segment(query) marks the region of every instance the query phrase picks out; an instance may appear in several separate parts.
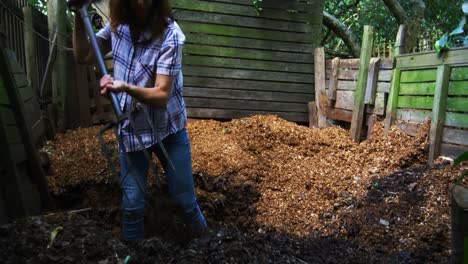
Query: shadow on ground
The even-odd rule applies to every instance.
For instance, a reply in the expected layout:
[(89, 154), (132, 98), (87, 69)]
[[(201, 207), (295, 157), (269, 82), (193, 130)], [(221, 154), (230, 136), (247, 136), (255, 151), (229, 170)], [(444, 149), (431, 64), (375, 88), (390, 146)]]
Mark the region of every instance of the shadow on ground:
[[(212, 229), (211, 234), (199, 239), (187, 240), (187, 231), (177, 214), (177, 210), (168, 199), (164, 181), (157, 182), (149, 191), (146, 219), (147, 239), (136, 244), (125, 244), (119, 240), (120, 228), (120, 195), (117, 185), (83, 186), (56, 198), (61, 211), (91, 206), (93, 211), (75, 214), (60, 213), (53, 215), (25, 219), (0, 228), (0, 258), (2, 263), (86, 263), (90, 262), (117, 263), (115, 255), (120, 259), (130, 255), (132, 263), (326, 263), (448, 263), (450, 229), (448, 224), (431, 224), (433, 218), (441, 217), (441, 212), (449, 215), (448, 192), (443, 194), (442, 188), (431, 182), (439, 180), (437, 173), (443, 166), (423, 167), (404, 169), (387, 176), (374, 177), (369, 181), (367, 194), (359, 199), (349, 198), (354, 209), (330, 212), (336, 220), (328, 223), (329, 227), (334, 233), (327, 236), (315, 231), (312, 236), (300, 237), (259, 225), (256, 221), (256, 204), (261, 196), (258, 187), (262, 180), (246, 183), (229, 176), (212, 177), (207, 175), (194, 175), (200, 204)], [(52, 231), (59, 226), (63, 227), (51, 247), (47, 249)], [(439, 206), (435, 212), (433, 206)]]

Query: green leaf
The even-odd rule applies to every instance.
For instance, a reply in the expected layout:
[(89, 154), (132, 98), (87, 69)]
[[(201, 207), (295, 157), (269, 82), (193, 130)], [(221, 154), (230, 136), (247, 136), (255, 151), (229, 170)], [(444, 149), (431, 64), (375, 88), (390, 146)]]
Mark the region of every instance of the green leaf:
[(456, 159), (455, 158), (454, 165), (455, 166), (461, 165), (459, 164), (464, 161), (468, 161), (468, 151), (465, 152)]

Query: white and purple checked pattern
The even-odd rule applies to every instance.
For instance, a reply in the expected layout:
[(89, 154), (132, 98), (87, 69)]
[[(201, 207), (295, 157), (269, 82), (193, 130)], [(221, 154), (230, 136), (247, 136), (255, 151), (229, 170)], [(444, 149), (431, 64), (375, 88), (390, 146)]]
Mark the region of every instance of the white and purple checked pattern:
[[(186, 37), (178, 25), (174, 20), (169, 26), (162, 37), (151, 40), (149, 32), (142, 33), (137, 43), (132, 43), (130, 31), (128, 25), (120, 25), (117, 30), (118, 35), (111, 31), (109, 23), (97, 33), (97, 37), (101, 38), (104, 45), (111, 45), (113, 53), (114, 67), (114, 80), (121, 80), (133, 85), (144, 87), (154, 87), (156, 74), (160, 74), (174, 76), (173, 86), (166, 109), (147, 107), (151, 119), (156, 128), (156, 132), (160, 140), (184, 128), (187, 121), (185, 103), (182, 96), (183, 88), (183, 78), (181, 69), (182, 61), (182, 50)], [(129, 152), (144, 149), (139, 144), (135, 135), (135, 130), (141, 137), (146, 148), (153, 146), (157, 141), (142, 111), (134, 113), (135, 127), (130, 126), (129, 121), (125, 120), (119, 127), (119, 132), (122, 137), (125, 149)], [(133, 110), (133, 98), (124, 92), (117, 95), (122, 111), (127, 112)]]

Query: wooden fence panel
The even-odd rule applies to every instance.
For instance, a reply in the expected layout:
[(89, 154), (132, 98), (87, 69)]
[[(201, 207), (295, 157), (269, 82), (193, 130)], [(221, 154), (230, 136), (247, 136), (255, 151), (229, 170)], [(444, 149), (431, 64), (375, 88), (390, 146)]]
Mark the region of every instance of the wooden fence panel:
[[(431, 119), (433, 126), (430, 137), (433, 144), (430, 151), (430, 160), (435, 159), (439, 154), (454, 157), (468, 150), (468, 48), (457, 48), (449, 51), (441, 57), (434, 52), (429, 52), (403, 55), (396, 58), (396, 67), (402, 73), (395, 88), (398, 94), (394, 105), (388, 107), (387, 112), (396, 111), (395, 122), (408, 133), (414, 134), (425, 120)], [(436, 128), (440, 122), (441, 128)], [(442, 74), (442, 68), (446, 73)]]
[[(267, 0), (263, 1), (263, 9), (258, 16), (250, 0), (171, 0), (176, 19), (186, 36), (183, 61), (184, 87), (184, 96), (189, 118), (210, 118), (231, 119), (256, 114), (275, 114), (291, 121), (308, 122), (308, 102), (314, 101), (314, 49), (319, 43), (321, 31), (323, 0), (316, 0), (307, 2), (292, 0), (281, 1)], [(107, 66), (112, 69), (112, 57), (107, 57)]]
[(323, 8), (323, 1), (314, 1), (307, 3), (295, 0), (279, 1), (267, 0), (263, 2), (264, 7), (259, 17), (254, 9), (251, 1), (237, 0), (209, 1), (205, 0), (172, 0), (176, 18), (187, 38), (184, 50), (183, 67), (185, 91), (184, 96), (190, 118), (231, 118), (260, 113), (275, 113), (291, 121), (308, 122), (308, 102), (314, 99), (314, 60), (313, 51), (318, 44), (321, 27), (321, 15)]
[[(325, 108), (328, 109), (326, 115), (330, 118), (341, 121), (350, 122), (352, 118), (354, 94), (357, 86), (357, 79), (359, 71), (359, 59), (341, 59), (339, 62), (337, 71), (336, 94), (336, 100), (331, 100), (327, 103)], [(378, 64), (378, 77), (376, 83), (376, 90), (372, 98), (369, 96), (369, 103), (366, 108), (366, 114), (370, 115), (374, 114), (381, 117), (385, 115), (386, 102), (390, 87), (390, 83), (392, 76), (392, 61), (389, 59), (381, 59)], [(326, 63), (326, 90), (328, 95), (331, 79), (333, 71), (332, 68), (332, 60), (328, 60)], [(373, 89), (371, 85), (366, 89)]]

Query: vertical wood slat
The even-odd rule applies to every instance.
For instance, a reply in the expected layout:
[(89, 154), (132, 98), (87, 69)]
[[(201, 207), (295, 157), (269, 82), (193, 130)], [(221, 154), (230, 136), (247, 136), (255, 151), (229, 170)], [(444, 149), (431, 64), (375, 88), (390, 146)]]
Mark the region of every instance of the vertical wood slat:
[(380, 58), (372, 58), (370, 64), (367, 84), (365, 98), (365, 104), (369, 104), (374, 105), (376, 96), (380, 66)]
[(0, 64), (2, 64), (0, 68), (0, 73), (5, 85), (7, 94), (13, 107), (12, 107), (15, 119), (20, 132), (24, 147), (26, 151), (30, 168), (34, 173), (31, 174), (32, 178), (40, 193), (43, 208), (48, 208), (51, 202), (49, 194), (47, 190), (47, 182), (45, 174), (39, 162), (40, 162), (37, 150), (32, 140), (32, 134), (31, 129), (24, 120), (25, 120), (25, 112), (23, 104), (20, 97), (16, 81), (13, 76), (9, 57), (1, 42), (0, 44)]
[(317, 109), (317, 106), (315, 101), (313, 101), (308, 103), (309, 119), (309, 128), (313, 128), (318, 127)]
[[(392, 78), (390, 94), (388, 100), (386, 113), (384, 134), (386, 138), (387, 137), (396, 115), (400, 82), (401, 74), (401, 70), (397, 68), (395, 70)], [(405, 25), (400, 25), (395, 44), (393, 52), (393, 58), (404, 53), (404, 46), (406, 27)]]
[[(23, 7), (24, 23), (25, 47), (26, 63), (26, 71), (29, 85), (33, 87), (33, 91), (37, 91), (37, 82), (36, 82), (38, 74), (36, 64), (37, 57), (36, 40), (34, 32), (32, 31), (33, 25), (34, 27), (33, 20), (32, 9), (29, 7)], [(35, 96), (36, 92), (33, 93)]]
[(370, 26), (365, 26), (360, 59), (360, 63), (358, 80), (356, 90), (354, 94), (354, 103), (352, 120), (351, 127), (351, 135), (352, 139), (356, 142), (360, 142), (361, 131), (363, 123), (364, 115), (364, 100), (367, 84), (368, 73), (369, 69), (369, 65), (372, 54), (374, 38), (374, 27)]
[(435, 92), (433, 110), (433, 115), (431, 123), (430, 134), (429, 164), (432, 164), (435, 159), (439, 156), (441, 147), (443, 128), (444, 123), (445, 119), (445, 115), (447, 100), (448, 91), (451, 69), (450, 65), (441, 65), (438, 67), (437, 74), (436, 88)]
[(340, 62), (340, 59), (338, 58), (334, 58), (332, 61), (332, 73), (330, 78), (330, 82), (328, 92), (328, 98), (330, 102), (331, 105), (334, 103), (332, 102), (336, 100), (336, 94), (338, 83), (338, 74)]
[(325, 85), (326, 87), (325, 58), (325, 51), (323, 47), (315, 48), (315, 61), (314, 65), (315, 69), (315, 98), (317, 106), (317, 112), (318, 124), (319, 128), (323, 128), (327, 126), (327, 122), (325, 114), (323, 112), (323, 108), (326, 104), (328, 100), (326, 94)]

